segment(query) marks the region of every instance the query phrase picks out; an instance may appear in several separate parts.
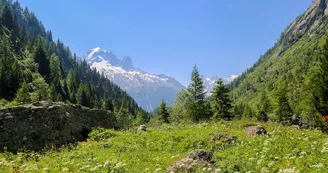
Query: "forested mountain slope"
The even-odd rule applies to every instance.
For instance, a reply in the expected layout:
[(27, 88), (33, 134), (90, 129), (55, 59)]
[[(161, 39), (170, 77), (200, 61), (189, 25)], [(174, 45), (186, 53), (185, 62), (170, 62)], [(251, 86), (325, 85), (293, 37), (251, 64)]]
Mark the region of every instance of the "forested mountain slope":
[(0, 7), (0, 75), (0, 107), (6, 105), (14, 105), (36, 101), (43, 100), (61, 101), (65, 102), (78, 103), (87, 107), (110, 110), (117, 110), (121, 108), (126, 108), (131, 114), (136, 115), (140, 109), (134, 100), (124, 91), (100, 74), (94, 69), (90, 69), (86, 62), (78, 60), (75, 54), (72, 54), (68, 46), (66, 46), (59, 40), (55, 41), (53, 40), (51, 31), (46, 31), (43, 25), (31, 11), (26, 8), (24, 10), (18, 2), (12, 2), (9, 0), (0, 0)]
[(328, 21), (327, 17), (328, 11), (327, 5), (328, 0), (314, 0), (312, 5), (290, 25), (285, 30), (273, 48), (269, 49), (257, 62), (229, 85), (232, 90), (231, 94), (235, 103), (234, 111), (236, 115), (247, 117), (256, 117), (261, 120), (269, 118), (273, 120), (278, 120), (286, 124), (295, 123), (306, 123), (317, 126), (321, 122), (321, 115), (327, 115), (327, 73), (328, 68), (327, 65), (328, 50), (326, 44)]

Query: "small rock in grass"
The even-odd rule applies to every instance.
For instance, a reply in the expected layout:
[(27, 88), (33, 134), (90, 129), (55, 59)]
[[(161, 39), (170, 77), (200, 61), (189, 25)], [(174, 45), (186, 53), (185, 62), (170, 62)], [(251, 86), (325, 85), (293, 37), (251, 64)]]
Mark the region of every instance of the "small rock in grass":
[(211, 162), (213, 155), (211, 152), (204, 150), (195, 150), (187, 155), (182, 159), (178, 161), (177, 161), (170, 167), (167, 170), (168, 173), (187, 172), (194, 172), (198, 169), (206, 169), (210, 171), (208, 172), (213, 172), (216, 168), (212, 162)]
[(250, 126), (245, 129), (245, 133), (251, 136), (266, 135), (267, 133), (267, 131), (261, 126)]
[(144, 125), (140, 125), (138, 129), (140, 131), (147, 131), (147, 126)]
[(231, 143), (237, 140), (237, 137), (226, 133), (217, 133), (219, 134), (215, 134), (212, 138), (212, 141), (218, 141), (226, 143)]

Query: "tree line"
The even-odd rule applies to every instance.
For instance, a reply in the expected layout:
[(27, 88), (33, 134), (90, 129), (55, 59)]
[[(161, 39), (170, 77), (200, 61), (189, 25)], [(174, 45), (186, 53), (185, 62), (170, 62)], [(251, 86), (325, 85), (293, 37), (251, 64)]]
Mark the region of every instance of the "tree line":
[(179, 92), (173, 106), (168, 108), (163, 100), (158, 110), (159, 118), (163, 123), (168, 123), (173, 122), (177, 123), (190, 122), (196, 122), (211, 120), (215, 121), (222, 120), (230, 120), (234, 118), (234, 116), (232, 113), (232, 103), (230, 98), (228, 86), (224, 85), (222, 78), (216, 82), (216, 85), (211, 93), (211, 97), (206, 97), (206, 92), (203, 83), (202, 79), (196, 66), (196, 64), (192, 70), (191, 77), (191, 81), (187, 89)]

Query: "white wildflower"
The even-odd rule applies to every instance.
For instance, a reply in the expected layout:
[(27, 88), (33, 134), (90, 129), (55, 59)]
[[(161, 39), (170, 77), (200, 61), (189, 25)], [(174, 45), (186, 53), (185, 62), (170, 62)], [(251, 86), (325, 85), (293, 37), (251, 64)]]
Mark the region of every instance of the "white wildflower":
[(312, 167), (317, 168), (325, 166), (322, 164), (324, 163), (319, 163), (317, 164), (309, 166)]
[(293, 168), (281, 169), (277, 172), (280, 173), (298, 173), (301, 171), (297, 170), (294, 169), (296, 169), (294, 166)]

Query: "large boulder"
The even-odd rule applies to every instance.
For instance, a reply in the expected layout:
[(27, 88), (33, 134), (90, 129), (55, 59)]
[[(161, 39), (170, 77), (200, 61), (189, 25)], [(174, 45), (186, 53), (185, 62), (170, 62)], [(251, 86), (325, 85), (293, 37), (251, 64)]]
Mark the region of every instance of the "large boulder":
[(251, 136), (266, 135), (267, 133), (266, 129), (264, 127), (260, 126), (250, 126), (245, 129), (245, 133)]
[(114, 115), (108, 111), (94, 110), (78, 105), (58, 104), (54, 104), (50, 102), (38, 102), (36, 103), (8, 108), (0, 110), (0, 151), (5, 148), (9, 151), (16, 151), (20, 149), (34, 150), (35, 151), (40, 150), (48, 146), (59, 146), (84, 140), (88, 137), (88, 133), (94, 128), (102, 127), (103, 128), (115, 128), (116, 123), (116, 119)]
[(216, 168), (212, 162), (211, 160), (212, 160), (213, 155), (211, 152), (204, 150), (196, 150), (190, 153), (180, 160), (175, 162), (172, 166), (167, 169), (167, 171), (168, 173), (187, 172), (194, 172), (199, 169), (201, 170), (205, 170), (208, 172), (214, 172)]

